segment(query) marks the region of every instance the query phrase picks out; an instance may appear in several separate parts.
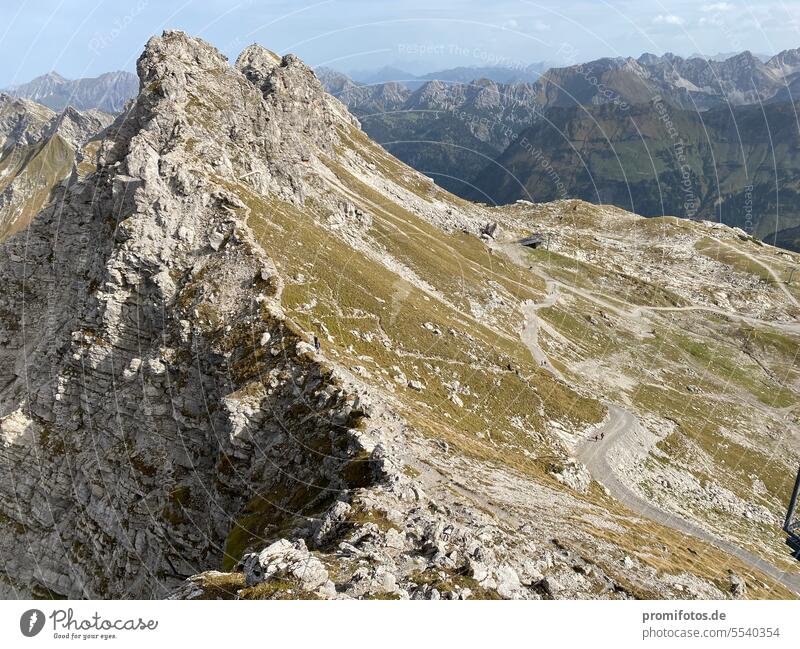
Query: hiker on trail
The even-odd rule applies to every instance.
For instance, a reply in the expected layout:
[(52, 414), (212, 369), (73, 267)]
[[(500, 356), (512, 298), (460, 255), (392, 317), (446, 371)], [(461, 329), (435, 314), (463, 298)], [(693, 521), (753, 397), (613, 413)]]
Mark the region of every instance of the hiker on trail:
[(316, 351), (320, 351), (321, 347), (321, 343), (317, 335), (314, 335), (314, 346)]
[(600, 437), (601, 441), (604, 437), (604, 432), (605, 431), (601, 432)]

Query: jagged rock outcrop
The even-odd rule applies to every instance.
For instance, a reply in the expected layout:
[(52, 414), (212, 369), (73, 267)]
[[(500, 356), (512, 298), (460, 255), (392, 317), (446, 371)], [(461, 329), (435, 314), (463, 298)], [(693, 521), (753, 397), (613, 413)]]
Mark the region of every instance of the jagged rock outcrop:
[[(306, 199), (309, 157), (334, 154), (340, 128), (357, 123), (336, 100), (325, 94), (311, 71), (292, 55), (276, 61), (266, 50), (249, 48), (240, 58), (241, 74), (210, 46), (174, 31), (151, 41), (138, 63), (142, 91), (136, 102), (106, 131), (96, 158), (97, 172), (56, 187), (54, 201), (32, 223), (25, 237), (8, 240), (0, 267), (3, 284), (1, 370), (10, 380), (2, 387), (2, 457), (9, 469), (0, 491), (5, 533), (1, 538), (7, 594), (22, 596), (45, 591), (76, 597), (160, 596), (178, 580), (211, 565), (233, 564), (259, 539), (309, 528), (308, 515), (323, 512), (342, 495), (383, 475), (358, 427), (367, 399), (348, 378), (322, 360), (280, 308), (281, 278), (245, 223), (248, 208), (230, 187), (244, 175), (253, 189), (301, 205)], [(56, 123), (80, 141), (83, 120), (68, 110)]]
[(9, 95), (0, 93), (0, 138), (2, 142), (1, 150), (5, 151), (17, 146), (32, 144), (40, 140), (47, 128), (48, 124), (54, 116), (53, 112), (45, 107), (30, 101), (15, 98)]
[[(292, 493), (296, 513), (348, 486), (337, 472), (360, 447), (348, 431), (358, 418), (330, 370), (299, 352), (303, 337), (281, 314), (269, 261), (234, 215), (241, 204), (222, 184), (209, 184), (211, 175), (233, 176), (228, 156), (236, 142), (273, 159), (278, 133), (270, 142), (270, 108), (257, 90), (212, 48), (174, 32), (152, 40), (138, 64), (144, 91), (135, 104), (112, 126), (98, 156), (99, 169), (90, 182), (76, 182), (58, 189), (59, 197), (31, 224), (25, 249), (17, 238), (7, 242), (1, 273), (10, 290), (3, 292), (3, 344), (0, 361), (6, 382), (2, 394), (3, 457), (10, 469), (2, 489), (3, 512), (17, 526), (1, 539), (10, 592), (21, 596), (38, 587), (71, 596), (159, 596), (169, 583), (239, 550), (236, 538), (224, 544), (234, 516), (249, 504), (256, 519), (241, 524), (240, 545), (264, 531), (264, 519), (277, 526), (286, 494)], [(179, 140), (182, 129), (190, 129), (184, 107), (201, 88), (217, 90), (230, 105), (249, 96), (252, 110), (228, 114), (229, 124), (212, 123), (206, 135), (208, 168), (194, 174)], [(282, 473), (274, 458), (291, 458), (291, 474)], [(20, 334), (20, 301), (25, 297), (25, 337)], [(215, 232), (223, 235), (217, 251), (209, 243)], [(283, 182), (265, 169), (264, 174), (275, 186)], [(308, 454), (308, 446), (326, 450), (324, 455)], [(257, 343), (269, 332), (269, 346)], [(293, 488), (304, 484), (302, 498)], [(22, 418), (27, 434), (18, 434)], [(229, 78), (214, 82), (220, 72)]]

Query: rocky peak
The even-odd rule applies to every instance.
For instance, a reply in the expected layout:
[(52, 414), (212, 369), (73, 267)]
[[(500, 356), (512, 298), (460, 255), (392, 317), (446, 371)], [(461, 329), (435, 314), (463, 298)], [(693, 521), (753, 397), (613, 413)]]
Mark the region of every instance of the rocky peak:
[(768, 60), (765, 66), (776, 71), (783, 75), (791, 75), (797, 73), (800, 69), (800, 48), (783, 51)]
[(82, 146), (90, 139), (95, 137), (113, 122), (113, 117), (100, 111), (91, 110), (87, 111), (81, 111), (69, 106), (51, 122), (48, 131), (47, 138), (57, 134), (77, 149)]
[(662, 58), (652, 53), (647, 52), (642, 54), (638, 59), (639, 63), (645, 66), (657, 64)]
[(410, 94), (410, 92), (406, 86), (398, 82), (391, 81), (377, 86), (372, 86), (377, 90), (380, 97), (390, 101), (399, 100), (401, 101), (407, 98)]
[(0, 93), (0, 151), (19, 144), (30, 144), (41, 139), (47, 128), (48, 123), (55, 117), (55, 113), (45, 107), (30, 101), (14, 97), (4, 93)]
[[(28, 443), (45, 444), (41, 430), (63, 438), (67, 451), (49, 453), (42, 471), (60, 473), (64, 457), (71, 457), (77, 469), (42, 492), (32, 486), (45, 476), (31, 477), (31, 507), (50, 511), (69, 526), (70, 547), (96, 548), (85, 558), (70, 558), (52, 544), (54, 538), (32, 521), (26, 544), (40, 560), (15, 559), (14, 580), (73, 595), (163, 594), (164, 582), (220, 562), (231, 518), (253, 495), (248, 483), (289, 492), (295, 487), (256, 460), (251, 445), (305, 462), (294, 440), (333, 436), (347, 450), (349, 409), (332, 423), (327, 415), (293, 432), (263, 416), (292, 403), (321, 403), (318, 391), (328, 382), (294, 326), (285, 324), (277, 300), (281, 285), (274, 265), (255, 241), (246, 223), (248, 209), (232, 188), (242, 193), (262, 191), (260, 200), (294, 199), (302, 183), (289, 158), (293, 138), (305, 137), (294, 130), (294, 116), (286, 115), (213, 47), (178, 31), (151, 38), (137, 64), (142, 89), (135, 103), (108, 130), (95, 174), (56, 189), (56, 199), (31, 221), (24, 261), (14, 237), (0, 256), (0, 279), (9, 290), (0, 297), (0, 371), (10, 379), (0, 399), (0, 418), (22, 407), (34, 419), (16, 415), (34, 436), (0, 448), (4, 461), (23, 462)], [(27, 325), (41, 333), (40, 342), (27, 358), (18, 355), (26, 348), (9, 316), (19, 289), (17, 263), (32, 269), (31, 286), (25, 290)], [(108, 390), (113, 379), (116, 403), (92, 406), (94, 441), (107, 450), (98, 464), (85, 456), (87, 423), (79, 392)], [(312, 484), (325, 478), (335, 484), (342, 453), (327, 469), (312, 458), (305, 470), (294, 464), (291, 475)], [(89, 118), (69, 109), (56, 120), (58, 132), (84, 129)], [(339, 409), (346, 398), (341, 387), (329, 386), (325, 403)], [(29, 364), (38, 385), (25, 393), (17, 373)], [(192, 347), (204, 358), (194, 370), (183, 353)], [(110, 583), (103, 571), (128, 573), (124, 583)], [(106, 474), (125, 486), (120, 490), (102, 489)], [(201, 393), (215, 402), (210, 413), (198, 408)], [(213, 478), (217, 462), (225, 465), (221, 480), (234, 480), (226, 486)], [(305, 74), (291, 58), (280, 69)], [(126, 512), (122, 528), (108, 514), (113, 511)], [(48, 316), (49, 301), (67, 306)], [(0, 533), (0, 547), (5, 556), (10, 538)], [(99, 538), (118, 538), (100, 552)], [(75, 381), (77, 364), (85, 366), (84, 379)], [(174, 377), (181, 386), (175, 392), (165, 387)], [(267, 394), (258, 377), (275, 384)], [(169, 403), (172, 397), (181, 402), (179, 415)], [(255, 348), (246, 342), (252, 334), (261, 342)], [(169, 548), (156, 551), (166, 534)], [(55, 275), (52, 268), (72, 269)]]
[(258, 44), (253, 44), (242, 51), (235, 63), (235, 67), (241, 71), (255, 84), (260, 87), (263, 85), (270, 76), (276, 66), (281, 65), (282, 61), (280, 56)]
[(137, 71), (140, 82), (140, 90), (157, 90), (159, 95), (175, 100), (183, 97), (188, 89), (195, 85), (196, 80), (199, 76), (214, 72), (225, 73), (228, 69), (228, 59), (211, 45), (199, 39), (189, 37), (184, 32), (171, 30), (149, 40), (142, 54), (137, 61)]
[(62, 83), (66, 81), (66, 78), (61, 75), (55, 71), (51, 71), (39, 78), (58, 83)]
[(725, 60), (723, 63), (727, 63), (733, 66), (744, 67), (759, 67), (763, 65), (760, 59), (753, 55), (752, 51), (745, 50)]
[(356, 83), (346, 75), (335, 70), (324, 66), (317, 66), (314, 70), (317, 77), (327, 91), (335, 96), (351, 88), (358, 88), (359, 84)]
[(449, 84), (439, 80), (435, 79), (427, 82), (411, 94), (408, 100), (408, 107), (415, 109), (442, 110), (449, 110), (462, 101), (465, 93), (463, 84)]
[(342, 103), (327, 93), (312, 69), (294, 54), (288, 54), (279, 59), (275, 53), (256, 45), (247, 48), (237, 59), (236, 68), (259, 89), (275, 120), (284, 124), (281, 136), (290, 136), (294, 149), (307, 150), (310, 144), (308, 138), (326, 151), (331, 153), (333, 143), (337, 140), (336, 127), (346, 125), (359, 125)]
[(490, 79), (483, 77), (471, 81), (471, 85), (477, 88), (484, 88), (495, 89), (495, 90), (499, 87), (498, 83)]
[(35, 100), (51, 91), (55, 88), (67, 83), (67, 79), (53, 70), (43, 75), (37, 77), (27, 84), (15, 86), (12, 86), (12, 90), (28, 86), (35, 90), (34, 95), (30, 98)]

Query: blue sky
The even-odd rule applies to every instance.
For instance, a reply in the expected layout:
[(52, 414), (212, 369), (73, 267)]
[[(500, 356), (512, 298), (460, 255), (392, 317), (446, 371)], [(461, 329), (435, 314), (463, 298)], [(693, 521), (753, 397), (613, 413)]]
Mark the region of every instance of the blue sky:
[(148, 37), (167, 28), (178, 28), (207, 39), (232, 58), (246, 45), (256, 41), (280, 53), (295, 52), (311, 65), (328, 65), (345, 71), (396, 65), (415, 73), (459, 65), (476, 66), (499, 64), (517, 66), (544, 60), (565, 65), (604, 56), (636, 56), (645, 51), (710, 54), (748, 49), (766, 54), (800, 46), (800, 2), (749, 3), (740, 0), (714, 1), (542, 0), (372, 0), (232, 0), (32, 0), (3, 0), (0, 12), (0, 87), (25, 81), (53, 69), (70, 78), (95, 75), (112, 69), (134, 69), (135, 61)]

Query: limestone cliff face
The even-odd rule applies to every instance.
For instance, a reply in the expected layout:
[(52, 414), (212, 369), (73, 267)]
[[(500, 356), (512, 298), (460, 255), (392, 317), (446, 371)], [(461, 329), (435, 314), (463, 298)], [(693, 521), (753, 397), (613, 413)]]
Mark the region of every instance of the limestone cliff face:
[[(260, 549), (271, 539), (301, 536), (327, 544), (343, 510), (352, 510), (353, 492), (389, 480), (393, 492), (417, 502), (406, 475), (385, 456), (378, 431), (391, 429), (397, 415), (387, 416), (361, 382), (315, 353), (310, 334), (286, 317), (281, 307), (282, 276), (247, 224), (252, 208), (241, 197), (296, 206), (314, 217), (327, 213), (338, 229), (357, 210), (324, 187), (319, 175), (332, 174), (320, 161), (334, 156), (358, 123), (337, 100), (325, 94), (313, 73), (293, 55), (279, 59), (262, 47), (247, 48), (234, 68), (214, 47), (175, 31), (150, 40), (137, 65), (142, 88), (136, 101), (80, 155), (88, 165), (55, 187), (52, 199), (23, 235), (7, 239), (0, 258), (0, 375), (6, 378), (0, 393), (1, 456), (6, 469), (0, 482), (0, 550), (4, 556), (2, 594), (21, 597), (48, 593), (73, 597), (160, 597), (188, 576), (210, 568), (233, 567), (247, 549)], [(382, 184), (444, 225), (468, 224), (443, 203), (432, 204), (383, 179)], [(83, 144), (81, 114), (69, 111), (58, 119), (58, 128)], [(345, 161), (351, 168), (376, 166), (356, 156)], [(368, 411), (375, 427), (368, 435), (363, 420)], [(349, 226), (336, 236), (359, 238)], [(332, 520), (324, 514), (337, 503)]]
[(6, 151), (18, 145), (31, 144), (39, 140), (46, 131), (48, 122), (56, 115), (51, 110), (27, 100), (14, 98), (6, 94), (0, 94), (0, 139), (2, 143), (2, 150)]
[[(286, 132), (303, 124), (285, 124), (282, 100), (267, 102), (259, 90), (209, 46), (174, 32), (152, 40), (138, 63), (142, 92), (135, 104), (114, 123), (102, 145), (95, 175), (60, 186), (56, 199), (33, 223), (27, 236), (9, 239), (0, 258), (0, 281), (3, 285), (0, 356), (3, 478), (0, 487), (4, 595), (26, 596), (44, 589), (72, 597), (163, 596), (170, 583), (207, 567), (238, 559), (250, 535), (265, 534), (261, 519), (290, 528), (304, 507), (324, 509), (348, 483), (338, 472), (360, 449), (351, 428), (360, 418), (340, 380), (314, 358), (298, 328), (286, 321), (279, 306), (280, 281), (273, 264), (254, 242), (236, 212), (243, 204), (224, 187), (236, 178), (231, 159), (241, 149), (256, 152), (252, 159), (264, 185), (292, 196), (292, 160), (280, 160)], [(191, 101), (215, 102), (241, 109), (215, 111), (213, 124), (188, 116)], [(235, 519), (248, 502), (254, 519), (225, 543)], [(273, 85), (296, 73), (290, 60), (270, 77)], [(186, 159), (193, 134), (202, 140), (203, 151), (195, 160)], [(315, 124), (313, 113), (297, 111), (307, 122)], [(284, 508), (286, 493), (296, 498), (291, 508)]]

